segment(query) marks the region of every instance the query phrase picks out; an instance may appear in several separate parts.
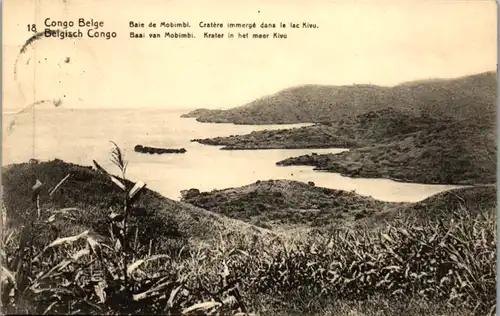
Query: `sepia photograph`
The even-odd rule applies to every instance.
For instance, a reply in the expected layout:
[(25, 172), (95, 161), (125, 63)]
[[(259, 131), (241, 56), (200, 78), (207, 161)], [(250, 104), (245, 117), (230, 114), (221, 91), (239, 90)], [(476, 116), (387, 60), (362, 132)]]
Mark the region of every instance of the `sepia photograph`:
[(2, 22), (2, 149), (0, 247), (1, 315), (74, 315), (387, 316), (496, 316), (497, 245), (497, 2), (484, 0), (421, 1), (415, 0), (261, 1), (195, 0), (4, 0)]

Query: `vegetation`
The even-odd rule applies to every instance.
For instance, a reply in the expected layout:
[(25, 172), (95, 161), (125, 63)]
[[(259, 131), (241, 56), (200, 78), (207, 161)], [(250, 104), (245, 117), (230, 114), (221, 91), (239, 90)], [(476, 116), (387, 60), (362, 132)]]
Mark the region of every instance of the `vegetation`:
[[(111, 156), (120, 171), (120, 176), (111, 175), (95, 162), (97, 171), (59, 161), (12, 166), (4, 170), (5, 206), (7, 213), (7, 229), (2, 237), (1, 257), (2, 313), (99, 314), (244, 315), (251, 312), (267, 315), (343, 315), (354, 312), (360, 315), (400, 315), (402, 311), (408, 311), (407, 315), (473, 315), (491, 315), (495, 312), (496, 262), (496, 218), (491, 209), (468, 210), (466, 202), (454, 210), (436, 213), (431, 217), (400, 216), (378, 230), (355, 228), (317, 230), (294, 236), (280, 235), (161, 197), (145, 188), (143, 183), (126, 181), (126, 163), (116, 147)], [(170, 219), (165, 226), (148, 226), (161, 216)], [(181, 238), (187, 242), (178, 249), (168, 242)], [(160, 247), (151, 247), (150, 240), (156, 241), (166, 234)], [(136, 213), (132, 210), (140, 205), (148, 213)], [(30, 185), (26, 174), (35, 176)], [(168, 233), (175, 226), (177, 234)], [(101, 210), (106, 207), (111, 208), (108, 213)]]
[[(204, 286), (196, 273), (188, 280), (191, 264), (199, 253), (193, 252), (192, 241), (200, 250), (211, 245), (201, 243), (200, 237), (210, 240), (209, 230), (222, 224), (217, 222), (218, 217), (166, 199), (144, 188), (145, 184), (140, 182), (135, 183), (125, 180), (126, 163), (120, 150), (117, 146), (112, 153), (112, 162), (120, 168), (121, 177), (111, 175), (94, 160), (97, 171), (57, 161), (47, 163), (13, 166), (4, 171), (6, 223), (7, 230), (2, 237), (2, 304), (4, 313), (109, 314), (133, 313), (148, 314), (165, 313), (190, 315), (194, 313), (216, 309), (222, 311), (229, 306), (234, 310), (245, 310), (235, 283), (227, 280), (227, 275), (223, 275), (221, 283), (217, 281)], [(22, 189), (30, 186), (13, 187), (9, 180), (19, 183), (17, 176), (26, 179), (26, 173), (45, 175), (46, 180), (51, 176), (40, 171), (48, 171), (55, 175), (63, 170), (71, 173), (49, 189), (35, 176), (34, 186), (27, 192)], [(231, 229), (218, 228), (225, 234), (217, 234), (218, 238), (225, 236), (227, 241), (245, 241), (242, 235), (231, 236)], [(77, 196), (81, 197), (80, 207), (57, 207), (65, 201), (72, 201)], [(177, 216), (169, 217), (167, 206), (176, 205)], [(159, 204), (139, 202), (147, 197)], [(28, 201), (16, 204), (16, 198), (23, 198)], [(109, 206), (108, 213), (99, 208), (104, 205)], [(185, 219), (190, 222), (191, 228), (183, 225)], [(76, 195), (63, 188), (77, 190)], [(241, 233), (245, 228), (239, 227)], [(260, 230), (254, 229), (254, 234)]]
[(409, 182), (450, 184), (476, 184), (496, 182), (496, 136), (493, 115), (488, 120), (476, 118), (460, 121), (444, 118), (439, 119), (426, 116), (418, 116), (408, 111), (392, 108), (387, 109), (368, 112), (351, 119), (332, 124), (319, 124), (312, 126), (280, 130), (266, 130), (243, 135), (193, 140), (203, 144), (225, 146), (221, 149), (233, 150), (241, 149), (302, 148), (326, 148), (330, 147), (351, 148), (351, 150), (336, 154), (312, 154), (289, 158), (276, 163), (281, 166), (300, 165), (311, 165), (317, 170), (337, 172), (349, 177), (386, 178)]
[(358, 227), (371, 228), (383, 226), (386, 221), (403, 220), (408, 217), (415, 219), (431, 219), (436, 220), (435, 214), (441, 214), (465, 207), (471, 212), (481, 212), (485, 209), (494, 210), (497, 204), (497, 197), (496, 185), (475, 186), (445, 191), (416, 203), (386, 202), (359, 195), (354, 192), (317, 187), (312, 183), (308, 184), (290, 180), (267, 180), (240, 187), (204, 192), (194, 189), (185, 192), (181, 200), (213, 212), (275, 231), (319, 230), (323, 231), (336, 227)]

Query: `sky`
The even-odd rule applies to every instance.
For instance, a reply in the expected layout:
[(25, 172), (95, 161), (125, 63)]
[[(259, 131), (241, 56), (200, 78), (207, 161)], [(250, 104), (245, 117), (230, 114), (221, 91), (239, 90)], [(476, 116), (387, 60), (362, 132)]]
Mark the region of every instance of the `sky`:
[[(238, 106), (289, 87), (306, 84), (346, 85), (351, 84), (373, 84), (391, 86), (402, 82), (430, 78), (450, 78), (497, 69), (497, 7), (494, 1), (479, 0), (433, 1), (428, 0), (358, 1), (284, 1), (186, 0), (3, 0), (3, 108), (19, 109), (40, 100), (62, 100), (61, 106), (68, 108), (228, 108)], [(35, 23), (39, 31), (43, 29), (46, 18), (76, 22), (81, 18), (103, 21), (103, 32), (117, 32), (115, 39), (69, 39), (43, 38), (32, 43), (22, 55), (19, 49), (32, 34), (28, 29), (28, 24)], [(144, 22), (189, 22), (196, 39), (129, 39), (129, 21)], [(316, 23), (319, 29), (266, 29), (238, 30), (199, 28), (199, 22), (272, 23)], [(204, 39), (204, 31), (226, 33), (287, 33), (287, 39)], [(172, 31), (164, 28), (146, 29), (140, 31), (150, 33)]]

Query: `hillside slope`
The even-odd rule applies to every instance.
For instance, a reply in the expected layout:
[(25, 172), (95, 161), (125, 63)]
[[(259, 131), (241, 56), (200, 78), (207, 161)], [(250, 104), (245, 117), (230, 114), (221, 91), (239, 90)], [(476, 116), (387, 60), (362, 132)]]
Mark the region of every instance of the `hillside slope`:
[(307, 165), (314, 166), (316, 170), (342, 173), (344, 176), (370, 178), (387, 178), (409, 182), (451, 184), (483, 184), (496, 182), (496, 132), (491, 124), (470, 121), (466, 123), (458, 122), (433, 126), (414, 133), (403, 134), (374, 145), (350, 150), (336, 154), (308, 155), (289, 158), (276, 163), (281, 166), (296, 165)]
[(261, 181), (245, 186), (195, 194), (185, 195), (182, 200), (183, 201), (229, 217), (239, 219), (263, 227), (288, 227), (299, 226), (320, 227), (336, 223), (347, 225), (359, 219), (398, 208), (405, 203), (392, 203), (379, 201), (369, 197), (361, 196), (353, 192), (317, 187), (310, 184), (289, 180), (270, 180)]
[[(61, 221), (59, 234), (63, 235), (72, 233), (76, 230), (91, 228), (98, 234), (107, 235), (110, 222), (109, 215), (112, 211), (119, 212), (123, 205), (123, 192), (110, 181), (108, 177), (92, 168), (67, 163), (57, 159), (53, 161), (36, 164), (19, 164), (11, 165), (2, 168), (3, 201), (7, 211), (8, 226), (14, 227), (27, 224), (29, 216), (35, 211), (31, 198), (31, 188), (37, 178), (44, 184), (40, 193), (40, 205), (42, 210), (53, 210), (63, 208), (77, 208), (76, 221), (69, 225), (67, 221)], [(234, 232), (242, 232), (250, 235), (269, 233), (265, 230), (254, 227), (246, 223), (224, 217), (190, 205), (174, 201), (146, 188), (140, 194), (132, 210), (131, 224), (138, 229), (138, 238), (141, 243), (147, 245), (152, 239), (160, 248), (163, 243), (171, 244), (173, 240), (181, 245), (190, 244), (220, 238), (219, 232), (229, 233)], [(67, 181), (50, 197), (49, 191), (68, 174), (71, 174)], [(127, 181), (129, 185), (133, 184)]]
[(224, 150), (256, 149), (277, 149), (316, 148), (352, 148), (365, 146), (382, 142), (389, 138), (436, 127), (449, 123), (452, 119), (442, 118), (436, 118), (420, 115), (408, 110), (390, 107), (383, 109), (367, 112), (348, 119), (333, 123), (326, 123), (303, 127), (286, 129), (255, 131), (249, 134), (191, 140), (202, 144), (222, 146)]
[(184, 116), (189, 117), (196, 117), (201, 122), (247, 124), (274, 124), (334, 122), (370, 111), (391, 107), (406, 109), (437, 117), (451, 117), (458, 120), (481, 116), (486, 117), (494, 114), (496, 110), (495, 104), (497, 85), (496, 72), (487, 72), (479, 74), (450, 79), (439, 79), (410, 82), (391, 87), (385, 87), (373, 85), (353, 85), (343, 86), (307, 85), (285, 89), (274, 94), (260, 98), (248, 104), (227, 110), (215, 110), (199, 109)]
[(184, 195), (182, 200), (202, 208), (263, 227), (271, 227), (278, 230), (283, 228), (290, 229), (298, 227), (320, 229), (327, 229), (337, 226), (344, 227), (364, 225), (380, 226), (384, 221), (408, 216), (416, 218), (427, 219), (453, 211), (462, 206), (473, 212), (489, 211), (496, 208), (496, 186), (482, 186), (458, 189), (442, 192), (416, 203), (399, 203), (379, 201), (369, 197), (359, 195), (354, 192), (317, 187), (313, 185), (291, 180), (269, 180), (262, 181), (239, 187), (207, 192), (198, 192)]

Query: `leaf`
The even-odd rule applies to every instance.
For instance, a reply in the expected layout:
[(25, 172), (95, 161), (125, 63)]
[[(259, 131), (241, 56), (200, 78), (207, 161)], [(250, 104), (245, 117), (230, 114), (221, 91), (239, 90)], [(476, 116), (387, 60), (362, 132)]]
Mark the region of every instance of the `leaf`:
[(51, 191), (49, 194), (49, 196), (52, 196), (59, 187), (69, 178), (71, 174), (69, 174), (61, 180)]
[(0, 277), (2, 282), (6, 279), (8, 279), (14, 283), (15, 285), (15, 278), (13, 273), (9, 271), (6, 267), (2, 266)]
[(112, 221), (120, 222), (124, 219), (124, 215), (122, 214), (117, 213), (113, 212), (109, 215), (109, 216)]
[(108, 175), (112, 181), (114, 183), (121, 189), (124, 191), (126, 191), (126, 186), (119, 180), (115, 177), (109, 174)]
[(116, 239), (116, 241), (114, 249), (116, 252), (120, 251), (122, 247), (121, 243), (119, 239)]
[(133, 295), (133, 300), (138, 301), (146, 298), (152, 295), (149, 295), (149, 294), (160, 291), (169, 286), (171, 286), (172, 282), (171, 281), (167, 281), (158, 285), (153, 288), (141, 293)]
[(94, 286), (94, 289), (96, 294), (99, 298), (100, 299), (100, 303), (105, 303), (106, 299), (106, 294), (105, 290), (107, 287), (108, 286), (106, 281), (105, 280), (101, 280), (98, 284)]
[(386, 234), (382, 233), (381, 232), (381, 236), (388, 241), (392, 243), (394, 243), (394, 240)]
[(147, 185), (143, 182), (141, 181), (137, 181), (139, 182), (136, 182), (132, 189), (129, 192), (129, 198), (131, 199)]
[(55, 301), (53, 302), (47, 307), (43, 313), (43, 315), (47, 315), (50, 311), (58, 302), (59, 301)]
[(59, 245), (72, 243), (78, 240), (83, 237), (87, 236), (89, 232), (89, 230), (86, 230), (80, 234), (68, 237), (60, 238), (59, 238), (55, 240), (45, 248), (45, 249)]
[(85, 249), (82, 249), (76, 253), (71, 257), (73, 261), (77, 261), (80, 258), (86, 255), (90, 254), (90, 250), (87, 248), (83, 248)]
[(192, 306), (185, 309), (182, 312), (184, 315), (192, 311), (199, 310), (207, 310), (212, 308), (221, 306), (222, 304), (218, 302), (212, 301), (207, 301), (209, 302), (205, 302), (192, 305)]
[(149, 257), (151, 258), (144, 259), (140, 259), (131, 264), (127, 267), (127, 274), (129, 275), (136, 269), (141, 265), (145, 263), (150, 261), (155, 260), (162, 258), (169, 258), (171, 257), (165, 254), (159, 254), (161, 255), (156, 255)]
[(167, 306), (170, 308), (172, 308), (174, 303), (173, 303), (177, 294), (182, 287), (182, 285), (180, 285), (174, 289), (170, 294), (169, 298), (167, 302)]
[(102, 254), (100, 244), (91, 236), (87, 236), (87, 241), (91, 248), (94, 254), (96, 254), (100, 259)]
[(243, 250), (238, 249), (239, 252), (243, 255), (247, 257), (251, 256), (249, 254), (249, 253)]
[(7, 237), (6, 236), (5, 240), (3, 244), (5, 245), (8, 244), (11, 240), (14, 234), (14, 231), (11, 231)]
[(223, 263), (224, 269), (221, 274), (223, 278), (224, 277), (225, 278), (230, 275), (230, 273), (227, 265), (225, 261)]
[(33, 191), (35, 192), (39, 190), (43, 185), (43, 183), (38, 179), (36, 179), (36, 181), (32, 188)]
[(80, 209), (76, 208), (62, 208), (64, 209), (55, 210), (52, 212), (57, 214), (60, 213), (67, 215), (72, 215), (71, 212), (74, 211), (80, 211)]
[(56, 265), (44, 274), (38, 277), (32, 285), (31, 288), (34, 289), (39, 281), (51, 275), (56, 271), (60, 271), (62, 270), (72, 262), (72, 260), (66, 259)]
[(223, 305), (228, 306), (228, 305), (230, 306), (234, 305), (238, 302), (236, 298), (232, 295), (231, 295), (227, 297), (222, 301)]

